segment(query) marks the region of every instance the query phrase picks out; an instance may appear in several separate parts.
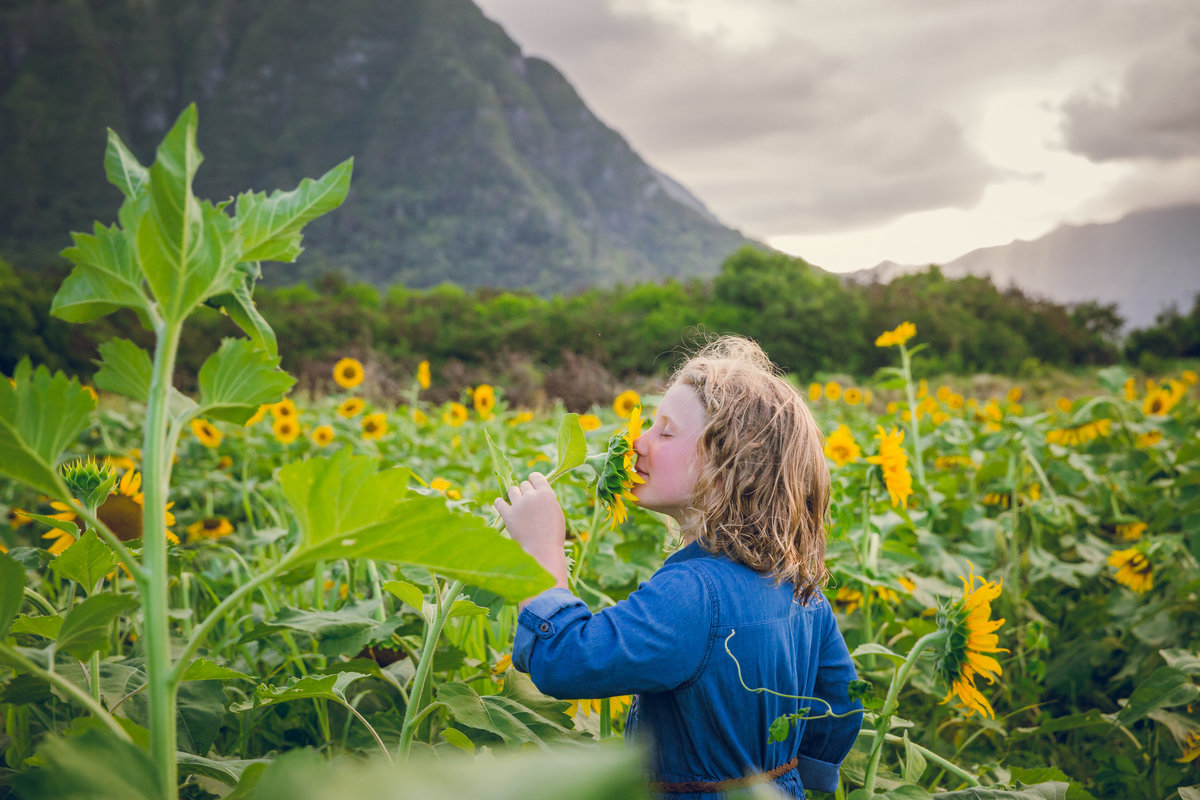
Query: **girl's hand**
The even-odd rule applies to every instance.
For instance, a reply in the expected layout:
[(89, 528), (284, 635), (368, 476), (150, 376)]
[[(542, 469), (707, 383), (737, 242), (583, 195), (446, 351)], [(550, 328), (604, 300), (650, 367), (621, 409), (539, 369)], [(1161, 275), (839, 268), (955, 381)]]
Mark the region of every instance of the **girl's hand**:
[(558, 587), (568, 587), (567, 570), (564, 549), (566, 528), (564, 515), (554, 492), (545, 476), (535, 471), (524, 482), (509, 488), (509, 502), (500, 497), (493, 503), (514, 540), (554, 576)]

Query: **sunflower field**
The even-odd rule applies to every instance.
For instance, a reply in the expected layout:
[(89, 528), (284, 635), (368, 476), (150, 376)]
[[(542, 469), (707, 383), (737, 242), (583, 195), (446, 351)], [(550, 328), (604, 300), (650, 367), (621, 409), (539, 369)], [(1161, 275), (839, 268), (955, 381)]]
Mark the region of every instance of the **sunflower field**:
[[(490, 503), (513, 481), (536, 469), (550, 476), (567, 516), (572, 588), (596, 610), (618, 602), (652, 574), (677, 541), (660, 519), (629, 502), (631, 447), (658, 398), (628, 390), (586, 414), (510, 407), (502, 386), (476, 385), (454, 401), (434, 405), (425, 396), (438, 377), (422, 362), (393, 403), (369, 401), (363, 364), (347, 357), (333, 367), (338, 394), (292, 397), (271, 329), (252, 301), (260, 261), (294, 261), (305, 223), (338, 207), (350, 186), (350, 162), (288, 192), (246, 193), (218, 206), (194, 197), (196, 112), (186, 110), (145, 167), (110, 133), (104, 169), (125, 197), (114, 224), (76, 235), (66, 255), (76, 265), (53, 302), (56, 316), (82, 323), (128, 307), (155, 336), (153, 353), (121, 338), (104, 343), (93, 387), (25, 361), (0, 381), (0, 503), (9, 521), (0, 534), (0, 797), (42, 798), (647, 797), (638, 754), (619, 746), (628, 697), (553, 699), (510, 666), (518, 603), (552, 581), (503, 531)], [(1200, 798), (1200, 412), (1195, 372), (1136, 378), (1120, 367), (1098, 371), (1090, 395), (1028, 399), (1017, 384), (992, 397), (912, 378), (923, 349), (915, 325), (896, 321), (876, 342), (895, 362), (859, 387), (831, 381), (802, 388), (822, 426), (833, 480), (826, 597), (834, 606), (862, 679), (852, 688), (866, 705), (860, 739), (843, 766), (839, 798)], [(246, 335), (225, 340), (200, 368), (195, 398), (174, 386), (175, 357), (190, 315), (203, 304), (224, 310)], [(761, 733), (781, 739), (814, 710), (802, 708)], [(735, 639), (717, 657), (737, 658)]]

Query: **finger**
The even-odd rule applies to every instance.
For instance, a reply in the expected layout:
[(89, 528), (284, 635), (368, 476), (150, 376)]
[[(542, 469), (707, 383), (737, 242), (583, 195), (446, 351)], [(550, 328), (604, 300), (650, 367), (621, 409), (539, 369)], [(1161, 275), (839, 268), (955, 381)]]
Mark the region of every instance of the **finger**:
[(534, 488), (531, 482), (528, 479), (521, 482), (521, 488), (522, 492), (532, 492)]
[(541, 489), (549, 488), (550, 486), (548, 479), (540, 472), (532, 472), (527, 480), (536, 488)]
[(520, 486), (514, 485), (508, 488), (509, 497), (511, 502), (514, 502), (522, 496), (522, 491)]
[(511, 506), (501, 498), (497, 498), (493, 504), (497, 512), (503, 516), (507, 511), (511, 510)]

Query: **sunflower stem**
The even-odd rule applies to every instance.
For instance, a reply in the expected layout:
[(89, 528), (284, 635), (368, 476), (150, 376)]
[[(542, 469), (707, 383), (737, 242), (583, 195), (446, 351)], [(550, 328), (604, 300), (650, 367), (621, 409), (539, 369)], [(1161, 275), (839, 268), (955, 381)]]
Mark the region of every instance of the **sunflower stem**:
[[(946, 772), (950, 772), (973, 786), (980, 786), (981, 782), (976, 776), (958, 766), (951, 761), (931, 750), (909, 739), (908, 746), (918, 752), (928, 761), (936, 764)], [(885, 734), (883, 738), (887, 743), (903, 744), (904, 738), (891, 734)], [(877, 731), (869, 729), (863, 729), (859, 735), (875, 738), (879, 737)]]
[(178, 794), (178, 776), (176, 760), (176, 685), (172, 680), (173, 667), (169, 647), (169, 606), (167, 549), (165, 514), (171, 471), (172, 442), (169, 438), (170, 424), (169, 400), (182, 324), (176, 321), (164, 320), (156, 326), (157, 341), (144, 429), (143, 454), (144, 501), (143, 516), (143, 564), (145, 572), (139, 585), (143, 613), (152, 760), (156, 763), (167, 800), (174, 800)]
[(890, 720), (898, 706), (897, 699), (900, 691), (922, 652), (930, 646), (945, 639), (948, 634), (944, 631), (938, 630), (921, 637), (913, 646), (905, 660), (894, 673), (885, 701), (875, 720), (875, 740), (869, 758), (864, 781), (864, 787), (868, 795), (873, 795), (878, 768), (886, 735), (890, 727)]
[(438, 589), (438, 585), (435, 579), (436, 609), (434, 619), (427, 625), (419, 663), (407, 704), (398, 752), (400, 760), (406, 760), (410, 751), (413, 735), (420, 720), (417, 719), (418, 706), (422, 701), (434, 659), (436, 644), (449, 613), (451, 607), (465, 584), (461, 581), (453, 581), (443, 595)]
[(255, 575), (243, 561), (243, 566), (248, 574), (248, 580), (223, 599), (206, 617), (201, 624), (194, 629), (185, 646), (181, 652), (171, 673), (170, 679), (173, 684), (178, 684), (186, 667), (211, 630), (227, 611), (241, 602), (243, 598), (274, 578), (280, 569), (277, 565)]
[(911, 358), (905, 343), (899, 343), (902, 360), (902, 367), (905, 380), (905, 387), (909, 410), (909, 421), (918, 480), (923, 490), (926, 484), (919, 430), (918, 415), (911, 371)]

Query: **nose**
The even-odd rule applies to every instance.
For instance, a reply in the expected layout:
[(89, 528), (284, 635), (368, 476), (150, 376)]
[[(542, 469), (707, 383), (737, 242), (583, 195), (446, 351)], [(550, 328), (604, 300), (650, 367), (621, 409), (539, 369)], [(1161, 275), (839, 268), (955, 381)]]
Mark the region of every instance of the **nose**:
[(634, 441), (633, 448), (634, 452), (640, 457), (644, 456), (645, 452), (644, 448), (645, 448), (648, 437), (647, 433), (643, 433)]

